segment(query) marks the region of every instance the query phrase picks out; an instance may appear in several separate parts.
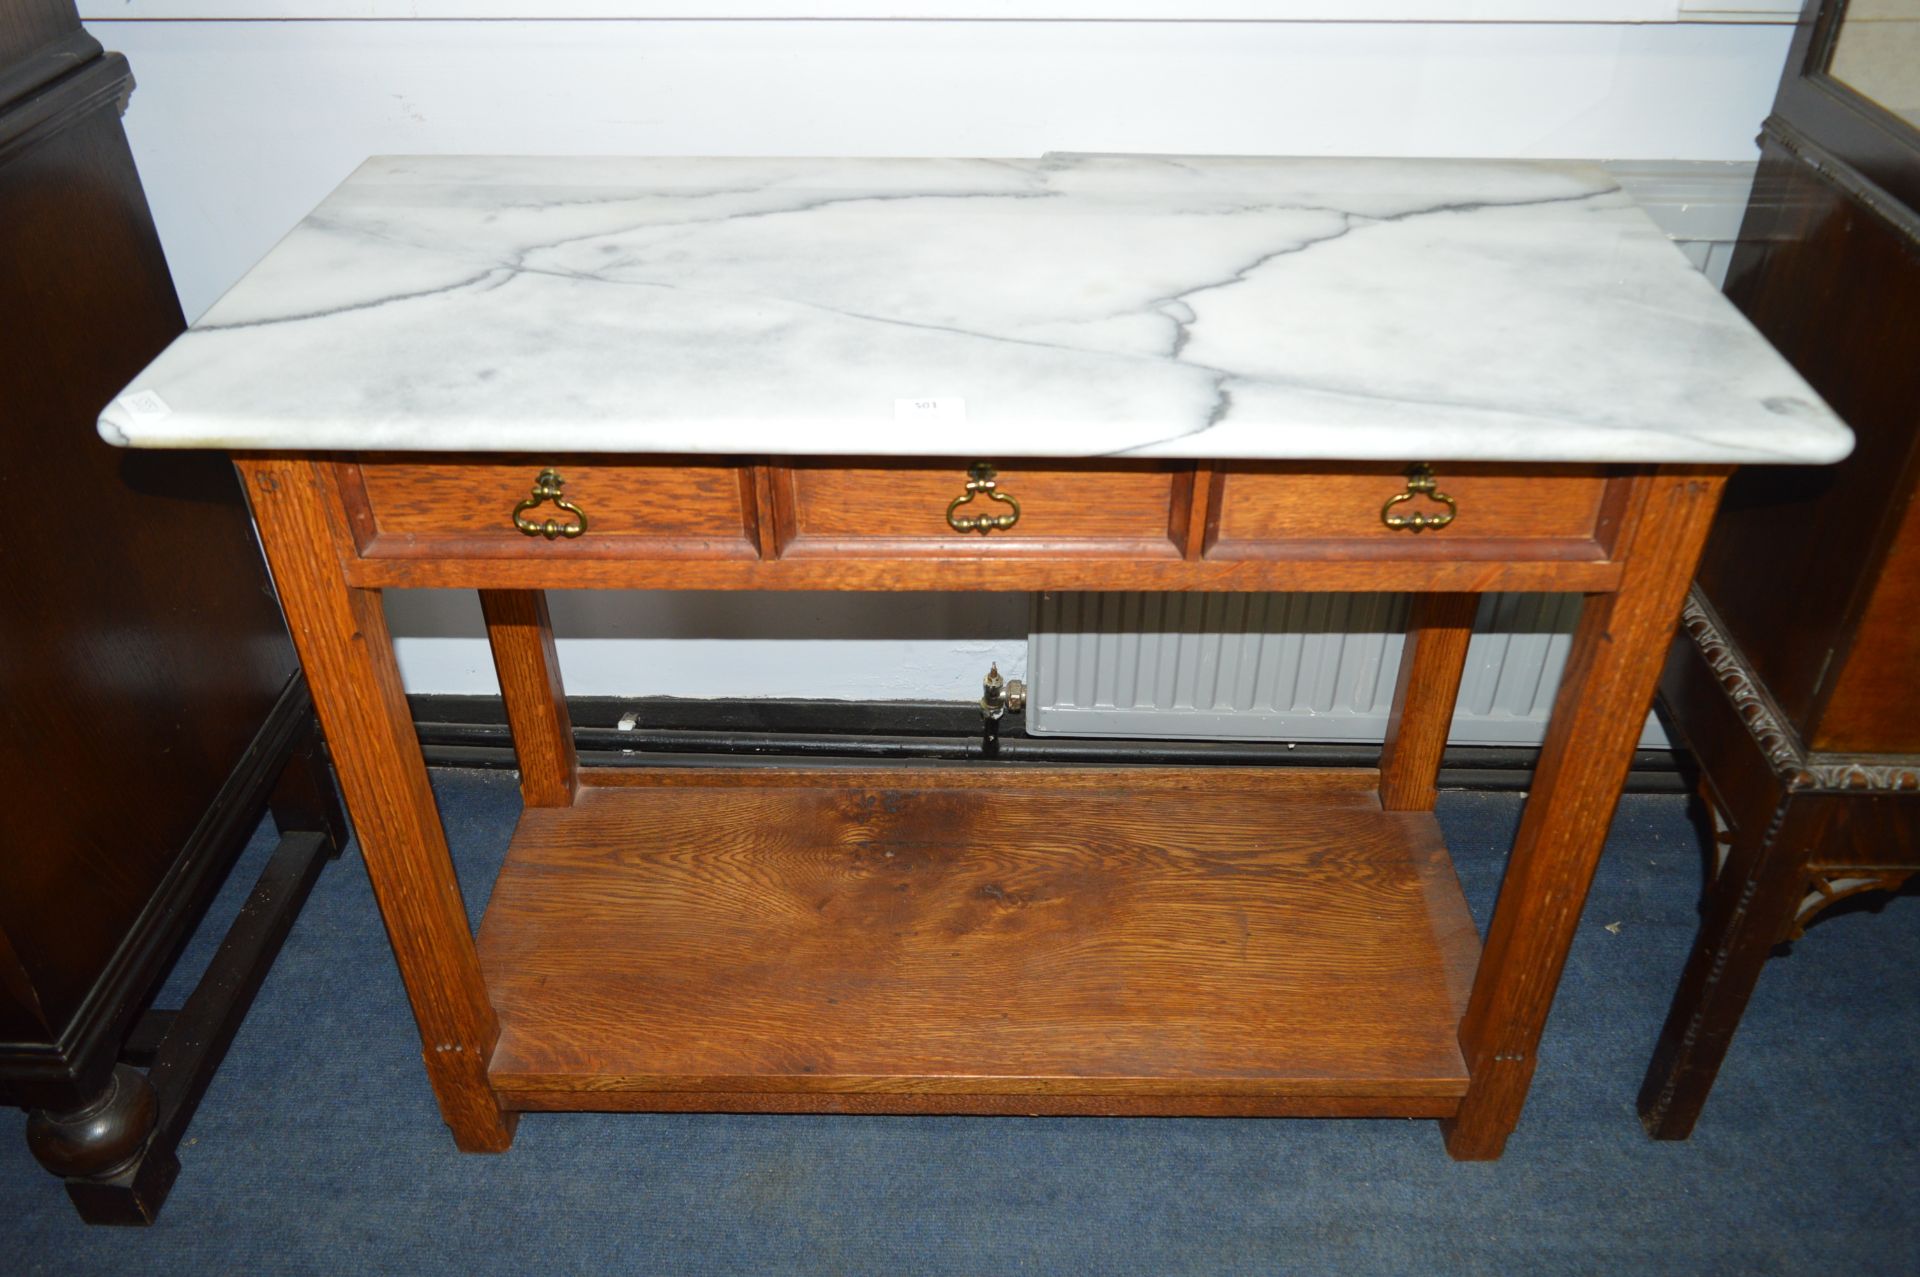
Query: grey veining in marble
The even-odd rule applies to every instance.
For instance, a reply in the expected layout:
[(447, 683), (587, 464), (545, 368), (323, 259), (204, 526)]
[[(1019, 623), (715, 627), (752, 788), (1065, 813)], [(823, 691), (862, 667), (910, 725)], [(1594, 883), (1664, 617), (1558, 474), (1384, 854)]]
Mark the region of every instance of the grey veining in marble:
[(1581, 461), (1826, 462), (1847, 454), (1852, 436), (1815, 395), (1597, 167), (1534, 162), (1057, 156), (1036, 160), (793, 160), (391, 157), (366, 162), (102, 412), (100, 432), (114, 443), (158, 447), (846, 454)]

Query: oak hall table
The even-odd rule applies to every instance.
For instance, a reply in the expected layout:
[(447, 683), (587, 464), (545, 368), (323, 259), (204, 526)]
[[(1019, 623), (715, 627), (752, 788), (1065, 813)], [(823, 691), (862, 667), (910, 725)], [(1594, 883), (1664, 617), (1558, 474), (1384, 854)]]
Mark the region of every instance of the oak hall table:
[[(1739, 462), (1830, 462), (1851, 446), (1848, 431), (1599, 170), (1573, 163), (1058, 156), (1017, 161), (386, 158), (369, 160), (103, 412), (102, 434), (130, 447), (224, 447), (237, 457), (421, 1031), (428, 1075), (461, 1149), (505, 1150), (519, 1110), (611, 1110), (1423, 1116), (1441, 1119), (1456, 1158), (1497, 1157), (1522, 1108), (1542, 1027), (1698, 550), (1727, 472)], [(793, 769), (579, 769), (542, 591), (559, 588), (1418, 591), (1388, 742), (1376, 770), (939, 765)], [(1483, 944), (1467, 915), (1431, 807), (1477, 593), (1580, 590), (1588, 597), (1499, 901)], [(395, 666), (379, 592), (388, 587), (478, 588), (519, 755), (525, 810), (477, 937), (470, 932)]]

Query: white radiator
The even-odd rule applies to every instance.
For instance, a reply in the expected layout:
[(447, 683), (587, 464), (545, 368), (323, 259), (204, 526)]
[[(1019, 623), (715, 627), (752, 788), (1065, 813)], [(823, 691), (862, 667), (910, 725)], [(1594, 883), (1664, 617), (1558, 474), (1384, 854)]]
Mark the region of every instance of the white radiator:
[[(1381, 594), (1178, 594), (1172, 593), (1047, 593), (1034, 598), (1029, 640), (1027, 729), (1042, 734), (1163, 738), (1375, 742), (1383, 739), (1404, 638), (1406, 596)], [(1578, 595), (1502, 594), (1483, 598), (1466, 665), (1450, 739), (1465, 744), (1532, 745), (1540, 743), (1580, 606)], [(1641, 741), (1647, 747), (1665, 746), (1665, 737), (1651, 718)]]
[[(1027, 729), (1042, 734), (1176, 738), (1370, 742), (1383, 740), (1403, 638), (1406, 610), (1404, 596), (1368, 594), (1245, 594), (1055, 593), (1035, 597), (1029, 629)], [(1577, 595), (1490, 595), (1482, 601), (1450, 738), (1461, 744), (1538, 745), (1580, 610)], [(1752, 179), (1753, 165), (1673, 162), (1608, 166), (1689, 258), (1718, 284), (1723, 282)], [(1667, 739), (1650, 716), (1641, 744), (1661, 748)]]

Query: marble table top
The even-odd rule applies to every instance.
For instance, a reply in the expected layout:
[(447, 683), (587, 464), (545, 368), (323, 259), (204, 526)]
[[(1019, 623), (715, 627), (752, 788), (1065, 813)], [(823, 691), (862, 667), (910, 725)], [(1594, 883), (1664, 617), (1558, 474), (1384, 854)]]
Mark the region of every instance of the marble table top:
[(1828, 462), (1850, 451), (1851, 432), (1598, 167), (1568, 162), (1059, 156), (1030, 160), (862, 160), (388, 157), (369, 159), (102, 412), (99, 430), (112, 443), (148, 447), (886, 455), (1624, 462)]

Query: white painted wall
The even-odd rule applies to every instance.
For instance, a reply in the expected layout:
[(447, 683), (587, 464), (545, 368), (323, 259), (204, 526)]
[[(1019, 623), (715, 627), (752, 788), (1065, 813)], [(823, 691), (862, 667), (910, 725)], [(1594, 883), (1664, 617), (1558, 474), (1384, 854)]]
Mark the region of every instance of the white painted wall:
[[(1749, 160), (1783, 60), (1791, 28), (1776, 24), (1670, 22), (1684, 0), (1288, 0), (1254, 9), (1299, 15), (1365, 15), (1374, 21), (1194, 21), (1194, 14), (1250, 12), (1243, 0), (1177, 6), (1162, 0), (1056, 0), (1050, 5), (770, 0), (584, 0), (519, 20), (509, 0), (90, 0), (81, 7), (100, 42), (129, 55), (139, 84), (125, 122), (186, 312), (197, 315), (367, 154), (402, 152), (1031, 155), (1051, 150)], [(988, 659), (1011, 675), (1024, 668), (1025, 607), (1020, 598), (643, 595), (554, 598), (568, 689), (580, 694), (775, 695), (875, 698), (974, 698)], [(404, 677), (415, 692), (489, 692), (494, 682), (471, 599), (433, 593), (390, 600)], [(1182, 14), (1182, 21), (706, 20), (722, 13), (929, 13)], [(564, 13), (683, 15), (556, 21)], [(1486, 20), (1549, 14), (1579, 22)]]

